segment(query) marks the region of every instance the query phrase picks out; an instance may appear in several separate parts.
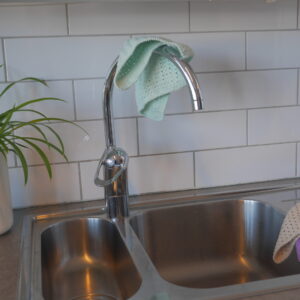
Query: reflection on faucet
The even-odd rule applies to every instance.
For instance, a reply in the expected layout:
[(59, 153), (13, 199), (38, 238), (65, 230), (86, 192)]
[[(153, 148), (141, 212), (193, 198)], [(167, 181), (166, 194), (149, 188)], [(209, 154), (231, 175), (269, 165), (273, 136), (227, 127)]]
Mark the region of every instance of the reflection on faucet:
[[(112, 219), (121, 219), (129, 215), (128, 204), (128, 184), (127, 177), (128, 155), (124, 150), (115, 146), (115, 139), (112, 118), (112, 110), (111, 101), (113, 89), (113, 83), (117, 67), (117, 58), (113, 64), (106, 80), (105, 83), (103, 95), (103, 104), (104, 124), (106, 144), (106, 149), (99, 162), (94, 180), (96, 185), (105, 188), (105, 198), (108, 217)], [(154, 53), (164, 56), (172, 62), (180, 70), (186, 81), (191, 95), (193, 106), (193, 110), (197, 111), (202, 109), (202, 103), (203, 99), (199, 85), (195, 74), (189, 64), (179, 59), (175, 54), (171, 53), (167, 47), (162, 47), (157, 49)], [(100, 179), (100, 172), (102, 165), (104, 168), (104, 179)]]

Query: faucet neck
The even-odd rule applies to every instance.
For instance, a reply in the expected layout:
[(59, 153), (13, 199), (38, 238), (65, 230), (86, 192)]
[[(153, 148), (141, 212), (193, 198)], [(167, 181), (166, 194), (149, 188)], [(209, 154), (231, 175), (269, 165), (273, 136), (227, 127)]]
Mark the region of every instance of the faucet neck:
[(112, 111), (112, 103), (111, 98), (112, 100), (113, 86), (114, 78), (116, 73), (118, 57), (113, 63), (105, 83), (103, 94), (103, 110), (104, 124), (105, 130), (106, 148), (113, 147), (115, 146), (115, 140), (113, 123), (112, 118), (113, 118)]

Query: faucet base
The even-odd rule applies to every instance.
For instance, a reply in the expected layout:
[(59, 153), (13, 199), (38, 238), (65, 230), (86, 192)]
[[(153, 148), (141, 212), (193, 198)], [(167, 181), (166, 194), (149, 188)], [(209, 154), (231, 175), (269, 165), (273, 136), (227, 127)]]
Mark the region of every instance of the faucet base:
[(107, 214), (110, 219), (117, 219), (119, 220), (125, 217), (128, 217), (129, 215), (128, 204), (128, 197), (126, 196), (112, 196), (107, 198), (106, 197), (106, 202)]

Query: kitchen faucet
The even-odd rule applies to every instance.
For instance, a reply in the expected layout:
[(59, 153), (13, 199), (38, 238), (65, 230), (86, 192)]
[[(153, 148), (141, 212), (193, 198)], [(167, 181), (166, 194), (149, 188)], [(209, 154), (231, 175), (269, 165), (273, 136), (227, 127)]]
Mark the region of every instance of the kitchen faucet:
[[(112, 117), (112, 106), (111, 102), (113, 89), (113, 83), (116, 72), (118, 57), (114, 62), (109, 72), (105, 82), (103, 96), (103, 105), (104, 125), (106, 144), (106, 148), (99, 162), (94, 179), (95, 184), (105, 188), (105, 199), (108, 217), (113, 220), (116, 219), (120, 219), (129, 216), (128, 201), (128, 183), (127, 179), (128, 155), (123, 149), (116, 147)], [(191, 96), (194, 111), (202, 110), (202, 103), (203, 99), (199, 85), (195, 74), (191, 67), (187, 63), (180, 59), (166, 47), (162, 46), (153, 53), (163, 56), (169, 60), (180, 70), (188, 85)], [(104, 170), (103, 174), (105, 178), (101, 179), (99, 173), (103, 165)]]

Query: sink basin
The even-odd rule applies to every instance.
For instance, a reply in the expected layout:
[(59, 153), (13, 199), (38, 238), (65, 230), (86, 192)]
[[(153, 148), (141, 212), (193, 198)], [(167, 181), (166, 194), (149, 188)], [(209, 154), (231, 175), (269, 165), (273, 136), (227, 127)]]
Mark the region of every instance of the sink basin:
[(132, 260), (119, 232), (114, 224), (104, 219), (94, 218), (81, 218), (73, 220), (65, 221), (57, 223), (44, 231), (41, 236), (42, 293), (45, 300), (118, 300), (129, 299), (138, 289), (141, 283), (141, 278)]
[(194, 288), (212, 288), (296, 274), (300, 273), (300, 264), (296, 262), (295, 252), (288, 260), (279, 265), (275, 264), (272, 259), (273, 251), (284, 216), (278, 211), (266, 204), (257, 201), (247, 200), (225, 200), (223, 201), (212, 201), (201, 204), (150, 210), (132, 217), (130, 223), (134, 231), (161, 277), (170, 282), (180, 286)]

